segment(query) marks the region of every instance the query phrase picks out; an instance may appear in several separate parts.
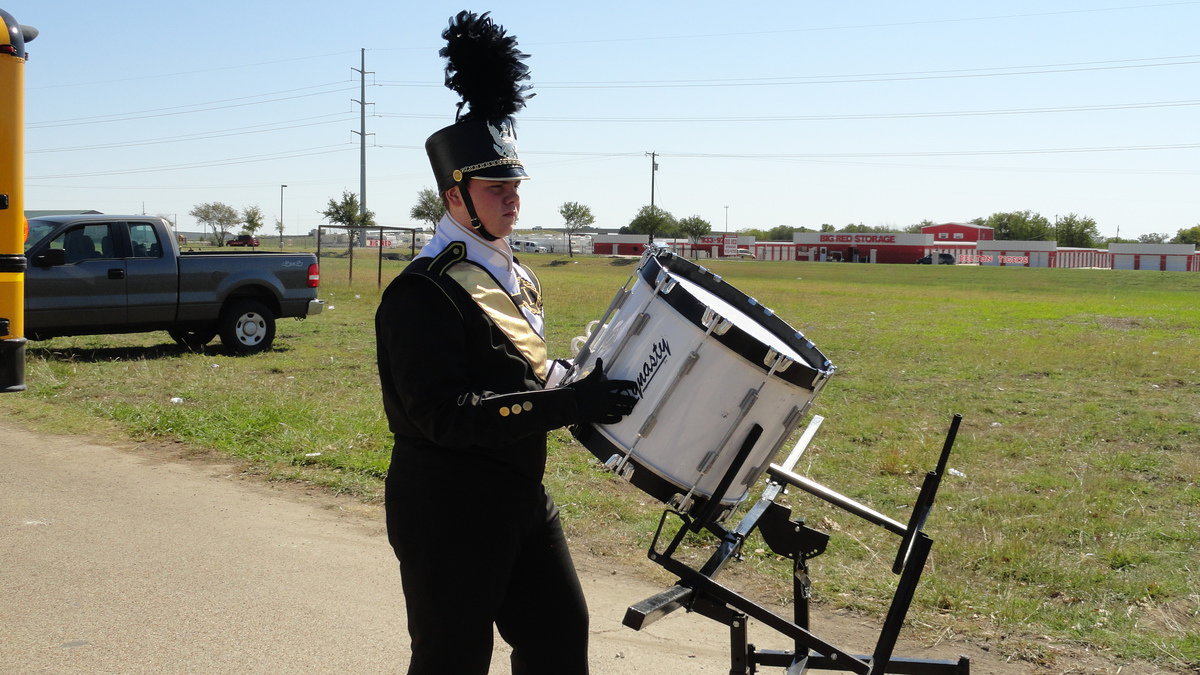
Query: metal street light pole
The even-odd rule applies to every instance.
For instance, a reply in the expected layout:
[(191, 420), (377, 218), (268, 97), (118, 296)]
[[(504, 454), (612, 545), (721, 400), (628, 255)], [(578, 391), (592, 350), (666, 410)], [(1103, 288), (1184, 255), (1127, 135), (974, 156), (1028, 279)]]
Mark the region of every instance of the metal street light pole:
[(284, 189), (288, 186), (285, 184), (280, 184), (280, 206), (279, 225), (280, 223), (279, 232), (279, 244), (281, 250), (283, 247), (284, 216)]

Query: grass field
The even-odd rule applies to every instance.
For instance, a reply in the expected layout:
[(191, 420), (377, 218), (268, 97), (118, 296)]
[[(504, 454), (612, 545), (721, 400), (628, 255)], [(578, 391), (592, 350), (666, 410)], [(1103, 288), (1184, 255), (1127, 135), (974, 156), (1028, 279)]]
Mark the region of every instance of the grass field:
[[(952, 413), (965, 416), (950, 467), (927, 529), (936, 543), (910, 618), (916, 631), (967, 636), (1032, 662), (1053, 659), (1058, 646), (1094, 649), (1184, 672), (1200, 665), (1200, 274), (1116, 271), (749, 262), (711, 263), (716, 271), (806, 333), (840, 369), (813, 406), (827, 421), (797, 470), (903, 521), (924, 473), (933, 467)], [(196, 355), (171, 345), (165, 333), (57, 339), (29, 345), (26, 393), (0, 398), (0, 412), (35, 428), (176, 440), (244, 458), (264, 474), (378, 499), (390, 445), (379, 399), (371, 321), (379, 296), (373, 258), (356, 259), (353, 285), (346, 284), (346, 259), (323, 260), (324, 314), (306, 322), (282, 321), (275, 350), (262, 355), (230, 359), (215, 347)], [(652, 500), (606, 473), (564, 431), (553, 432), (548, 483), (563, 508), (574, 546), (601, 555), (642, 556), (661, 509)], [(876, 614), (890, 598), (895, 537), (795, 493), (793, 514), (834, 535), (828, 553), (812, 562), (818, 603)], [(551, 354), (566, 357), (570, 339), (601, 313), (633, 268), (629, 260), (527, 255), (545, 286)], [(752, 543), (743, 568), (784, 588), (791, 567)], [(405, 264), (386, 262), (384, 283)], [(464, 492), (486, 491), (486, 486), (463, 485)]]

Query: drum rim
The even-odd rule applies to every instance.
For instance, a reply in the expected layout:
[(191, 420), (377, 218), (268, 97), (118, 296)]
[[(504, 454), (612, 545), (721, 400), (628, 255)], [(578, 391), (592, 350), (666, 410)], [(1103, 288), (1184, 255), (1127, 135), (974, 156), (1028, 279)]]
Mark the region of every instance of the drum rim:
[[(639, 277), (652, 288), (656, 285), (660, 269), (697, 285), (733, 306), (782, 341), (804, 360), (795, 362), (784, 371), (774, 373), (780, 378), (795, 385), (811, 390), (823, 379), (831, 375), (835, 368), (814, 343), (767, 308), (708, 270), (669, 251), (664, 250), (651, 254), (648, 259), (656, 265), (643, 264), (638, 272)], [(764, 360), (771, 348), (735, 324), (723, 334), (710, 336), (765, 373), (771, 368)], [(686, 320), (701, 330), (705, 330), (702, 320), (707, 306), (679, 284), (660, 297)]]

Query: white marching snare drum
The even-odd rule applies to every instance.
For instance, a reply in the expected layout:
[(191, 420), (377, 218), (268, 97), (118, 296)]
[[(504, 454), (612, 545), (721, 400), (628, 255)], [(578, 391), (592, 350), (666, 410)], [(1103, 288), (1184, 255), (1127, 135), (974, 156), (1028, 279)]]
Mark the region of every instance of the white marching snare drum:
[(576, 425), (571, 431), (591, 452), (635, 486), (682, 513), (702, 514), (718, 521), (746, 497), (752, 484), (761, 476), (835, 368), (810, 341), (770, 311), (714, 274), (664, 249), (651, 249), (643, 256), (638, 267), (577, 354), (568, 381), (586, 376), (601, 358), (608, 378), (635, 380), (641, 400), (621, 422), (611, 425)]

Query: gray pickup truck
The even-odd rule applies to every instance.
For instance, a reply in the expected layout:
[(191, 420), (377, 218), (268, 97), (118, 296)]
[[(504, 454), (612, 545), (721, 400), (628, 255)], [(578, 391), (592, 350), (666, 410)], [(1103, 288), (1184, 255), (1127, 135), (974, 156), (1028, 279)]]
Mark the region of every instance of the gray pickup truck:
[(316, 298), (320, 272), (315, 255), (308, 253), (181, 252), (166, 222), (158, 217), (94, 215), (46, 216), (30, 219), (25, 252), (29, 262), (25, 282), (25, 336), (34, 339), (73, 335), (124, 333), (166, 330), (180, 344), (197, 351), (219, 334), (226, 350), (236, 354), (251, 354), (269, 349), (274, 339), (276, 318), (288, 317), (302, 318), (320, 313), (325, 304)]

